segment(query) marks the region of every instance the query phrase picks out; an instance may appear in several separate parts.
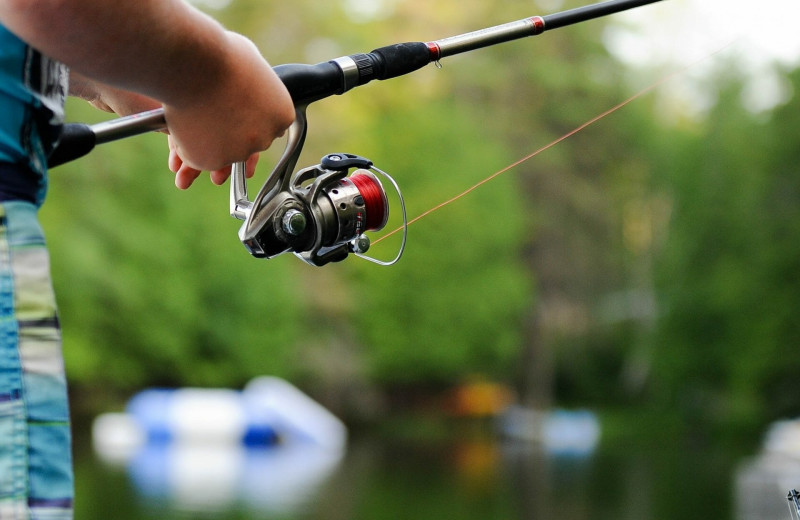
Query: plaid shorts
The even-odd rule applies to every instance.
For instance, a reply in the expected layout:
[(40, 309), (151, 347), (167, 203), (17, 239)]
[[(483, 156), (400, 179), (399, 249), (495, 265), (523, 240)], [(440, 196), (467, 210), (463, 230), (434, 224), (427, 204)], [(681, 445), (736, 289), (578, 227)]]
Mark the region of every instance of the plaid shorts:
[(41, 229), (37, 220), (37, 206), (26, 202), (13, 201), (0, 203), (0, 520), (67, 520), (72, 518), (73, 484), (69, 416), (60, 331), (50, 276), (49, 259)]

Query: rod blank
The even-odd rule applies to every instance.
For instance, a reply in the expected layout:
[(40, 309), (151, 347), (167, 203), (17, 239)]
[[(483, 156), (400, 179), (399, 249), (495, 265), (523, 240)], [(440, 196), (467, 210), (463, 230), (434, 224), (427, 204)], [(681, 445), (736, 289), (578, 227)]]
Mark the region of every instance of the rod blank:
[(593, 19), (610, 15), (637, 7), (654, 3), (663, 0), (611, 0), (608, 1), (581, 7), (562, 12), (544, 16), (545, 30), (554, 29)]

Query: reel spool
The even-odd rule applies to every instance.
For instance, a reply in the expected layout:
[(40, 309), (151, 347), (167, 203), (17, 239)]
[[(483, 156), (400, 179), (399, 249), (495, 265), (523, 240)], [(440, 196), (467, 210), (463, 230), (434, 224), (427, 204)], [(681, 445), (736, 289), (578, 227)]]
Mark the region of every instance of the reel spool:
[[(380, 231), (387, 224), (389, 213), (388, 199), (378, 178), (370, 170), (358, 169), (350, 176), (329, 184), (321, 189), (325, 197), (318, 197), (316, 206), (319, 211), (320, 220), (324, 221), (320, 234), (323, 246), (330, 246), (336, 243), (350, 241), (360, 237), (367, 231)], [(354, 252), (365, 253), (370, 246), (360, 243), (354, 243)], [(333, 237), (333, 230), (337, 228), (336, 237), (331, 241), (325, 239)]]
[[(289, 174), (295, 164), (304, 140), (306, 123), (304, 111), (298, 110), (297, 117), (289, 132), (287, 147), (278, 163), (252, 202), (248, 200), (244, 163), (234, 164), (231, 177), (231, 216), (245, 221), (239, 232), (239, 238), (250, 253), (257, 258), (273, 258), (290, 251), (310, 265), (319, 266), (343, 260), (351, 253), (380, 265), (392, 265), (400, 259), (404, 250), (407, 236), (407, 219), (404, 201), (398, 185), (391, 176), (375, 167), (369, 159), (349, 154), (330, 154), (322, 158), (319, 164)], [(393, 260), (382, 261), (366, 255), (371, 243), (366, 232), (383, 230), (389, 219), (389, 201), (378, 175), (388, 180), (398, 194), (403, 215), (403, 236), (399, 252)]]

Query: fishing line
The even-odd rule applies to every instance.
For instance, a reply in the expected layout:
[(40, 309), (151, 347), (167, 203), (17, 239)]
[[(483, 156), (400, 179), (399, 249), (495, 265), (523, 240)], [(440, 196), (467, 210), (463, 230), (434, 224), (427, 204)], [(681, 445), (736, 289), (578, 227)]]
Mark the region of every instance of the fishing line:
[(722, 52), (735, 42), (731, 41), (707, 55), (664, 76), (642, 89), (623, 101), (601, 113), (528, 155), (499, 170), (451, 198), (440, 203), (428, 210), (408, 221), (406, 225), (397, 228), (374, 240), (371, 244), (375, 245), (422, 219), (468, 195), (472, 192), (503, 174), (511, 170), (580, 132), (586, 128), (615, 112), (674, 78), (685, 73), (696, 66)]
[(388, 217), (388, 204), (384, 193), (378, 181), (372, 176), (358, 172), (349, 178), (362, 196), (366, 210), (366, 219), (365, 230), (380, 230)]

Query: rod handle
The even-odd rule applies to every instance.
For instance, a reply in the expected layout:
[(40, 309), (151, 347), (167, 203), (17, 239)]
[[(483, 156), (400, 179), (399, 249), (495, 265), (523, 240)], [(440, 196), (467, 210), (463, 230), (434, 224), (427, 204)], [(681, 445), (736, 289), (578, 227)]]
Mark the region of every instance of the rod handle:
[(91, 125), (80, 123), (68, 123), (63, 126), (59, 142), (48, 158), (48, 168), (52, 168), (86, 155), (93, 150), (96, 145), (150, 132), (166, 129), (166, 124), (163, 107)]
[(48, 158), (48, 168), (53, 168), (84, 156), (93, 150), (97, 143), (97, 138), (95, 133), (91, 126), (81, 123), (70, 123), (63, 126), (59, 144)]
[(381, 47), (365, 54), (355, 54), (312, 65), (302, 64), (289, 64), (276, 66), (274, 70), (289, 92), (296, 106), (306, 106), (313, 102), (335, 95), (339, 95), (357, 86), (363, 85), (373, 80), (384, 80), (407, 74), (423, 67), (432, 61), (431, 51), (424, 42), (408, 42)]
[[(423, 67), (432, 61), (431, 51), (424, 42), (409, 42), (382, 47), (366, 54), (356, 54), (312, 65), (304, 64), (289, 64), (276, 66), (274, 70), (289, 92), (296, 107), (301, 107), (330, 96), (341, 94), (354, 87), (362, 85), (374, 80), (383, 80), (410, 73)], [(82, 123), (72, 123), (64, 125), (60, 141), (57, 147), (48, 159), (48, 167), (52, 168), (87, 155), (96, 145), (155, 130), (162, 130), (165, 126), (163, 110), (157, 109), (152, 111), (125, 117), (90, 126)]]

